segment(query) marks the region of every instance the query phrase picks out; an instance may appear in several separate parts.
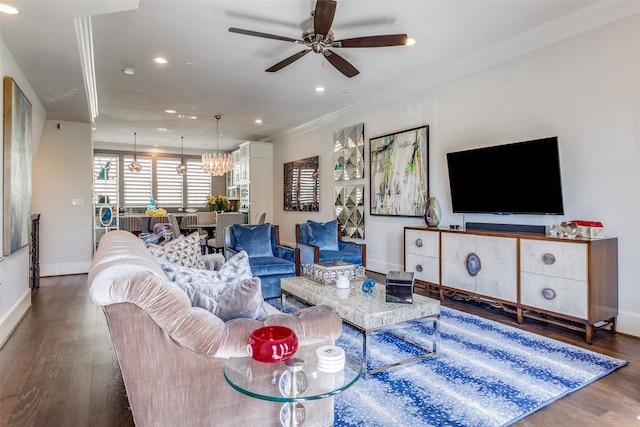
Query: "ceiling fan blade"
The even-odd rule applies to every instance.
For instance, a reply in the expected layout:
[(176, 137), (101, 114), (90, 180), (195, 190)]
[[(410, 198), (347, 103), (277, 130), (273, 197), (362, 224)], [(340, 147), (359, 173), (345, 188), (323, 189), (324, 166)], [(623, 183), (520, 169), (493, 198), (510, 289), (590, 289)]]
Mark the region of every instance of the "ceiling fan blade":
[(398, 46), (405, 45), (409, 37), (405, 34), (395, 34), (391, 35), (380, 35), (337, 40), (333, 42), (332, 47), (337, 48), (356, 48), (377, 47)]
[(337, 69), (346, 76), (350, 78), (355, 76), (360, 73), (355, 67), (342, 57), (328, 49), (324, 49), (324, 55), (329, 62)]
[(331, 28), (335, 13), (337, 4), (335, 0), (317, 0), (314, 16), (314, 31), (316, 35), (321, 34), (319, 35), (327, 36)]
[(271, 39), (296, 43), (304, 43), (300, 40), (288, 37), (275, 35), (271, 34), (248, 30), (230, 27), (227, 31), (234, 33), (258, 37)]
[(311, 51), (310, 49), (305, 49), (283, 60), (269, 68), (264, 71), (269, 72), (275, 72), (287, 66), (301, 58)]

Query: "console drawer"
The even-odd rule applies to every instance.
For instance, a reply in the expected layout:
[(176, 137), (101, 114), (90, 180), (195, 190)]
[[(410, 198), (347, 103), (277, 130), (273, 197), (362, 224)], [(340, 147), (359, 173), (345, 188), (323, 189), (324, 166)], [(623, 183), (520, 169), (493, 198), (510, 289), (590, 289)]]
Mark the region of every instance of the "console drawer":
[(525, 272), (538, 274), (587, 282), (587, 266), (588, 262), (587, 253), (587, 245), (583, 243), (553, 241), (545, 240), (533, 240), (521, 239), (520, 244), (520, 268), (521, 272)]
[(417, 280), (428, 282), (435, 284), (439, 284), (439, 258), (435, 257), (430, 257), (407, 253), (405, 255), (405, 271), (410, 272), (414, 272), (414, 278)]
[(410, 254), (421, 255), (435, 258), (439, 257), (440, 246), (439, 241), (440, 233), (431, 231), (411, 229), (405, 229), (405, 254)]
[(569, 279), (522, 272), (521, 275), (521, 304), (534, 308), (566, 315), (581, 319), (588, 319), (588, 285), (586, 281), (580, 281)]

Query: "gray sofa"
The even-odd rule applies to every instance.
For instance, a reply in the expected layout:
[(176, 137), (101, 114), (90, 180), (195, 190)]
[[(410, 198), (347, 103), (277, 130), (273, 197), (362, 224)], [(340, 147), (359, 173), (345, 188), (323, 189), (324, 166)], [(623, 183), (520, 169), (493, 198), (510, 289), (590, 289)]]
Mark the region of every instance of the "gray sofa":
[(242, 318), (224, 321), (208, 311), (192, 306), (189, 298), (183, 290), (168, 280), (159, 264), (149, 252), (141, 240), (129, 232), (114, 231), (102, 236), (88, 275), (89, 294), (94, 301), (103, 307), (121, 370), (134, 420), (137, 426), (204, 426), (279, 425), (278, 416), (281, 404), (259, 400), (244, 395), (229, 386), (223, 376), (223, 367), (227, 357), (247, 357), (246, 345), (250, 333), (258, 327), (277, 324), (290, 327), (297, 333), (301, 345), (318, 345), (334, 341), (341, 333), (341, 319), (334, 310), (326, 306), (310, 307), (292, 315), (280, 313), (271, 306), (265, 308), (270, 314), (259, 320)]

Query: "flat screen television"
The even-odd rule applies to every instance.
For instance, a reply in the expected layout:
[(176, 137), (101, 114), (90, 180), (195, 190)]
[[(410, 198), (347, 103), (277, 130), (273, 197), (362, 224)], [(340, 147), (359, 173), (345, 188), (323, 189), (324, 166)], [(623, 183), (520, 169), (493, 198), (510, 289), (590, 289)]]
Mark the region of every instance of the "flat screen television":
[(542, 139), (447, 153), (447, 159), (453, 213), (525, 214), (564, 215), (558, 143), (557, 136)]

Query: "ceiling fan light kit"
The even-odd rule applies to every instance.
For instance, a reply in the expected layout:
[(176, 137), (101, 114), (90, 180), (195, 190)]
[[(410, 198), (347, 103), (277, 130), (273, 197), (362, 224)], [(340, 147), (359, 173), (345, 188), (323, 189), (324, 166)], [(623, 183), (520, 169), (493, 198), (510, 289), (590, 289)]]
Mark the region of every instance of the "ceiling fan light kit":
[(217, 144), (215, 153), (202, 153), (202, 169), (214, 176), (222, 176), (233, 169), (233, 159), (231, 153), (223, 153), (219, 152), (219, 121), (221, 117), (220, 115), (216, 115), (216, 140)]
[(301, 39), (296, 39), (288, 37), (230, 27), (229, 32), (252, 36), (289, 42), (304, 45), (305, 49), (281, 61), (265, 70), (267, 72), (276, 72), (301, 58), (310, 52), (321, 54), (339, 71), (348, 78), (356, 76), (359, 72), (352, 64), (330, 49), (350, 48), (385, 47), (407, 45), (409, 40), (406, 34), (377, 35), (338, 40), (334, 40), (334, 34), (331, 28), (336, 10), (337, 2), (333, 0), (317, 0), (315, 10), (311, 12), (312, 23), (303, 33)]

